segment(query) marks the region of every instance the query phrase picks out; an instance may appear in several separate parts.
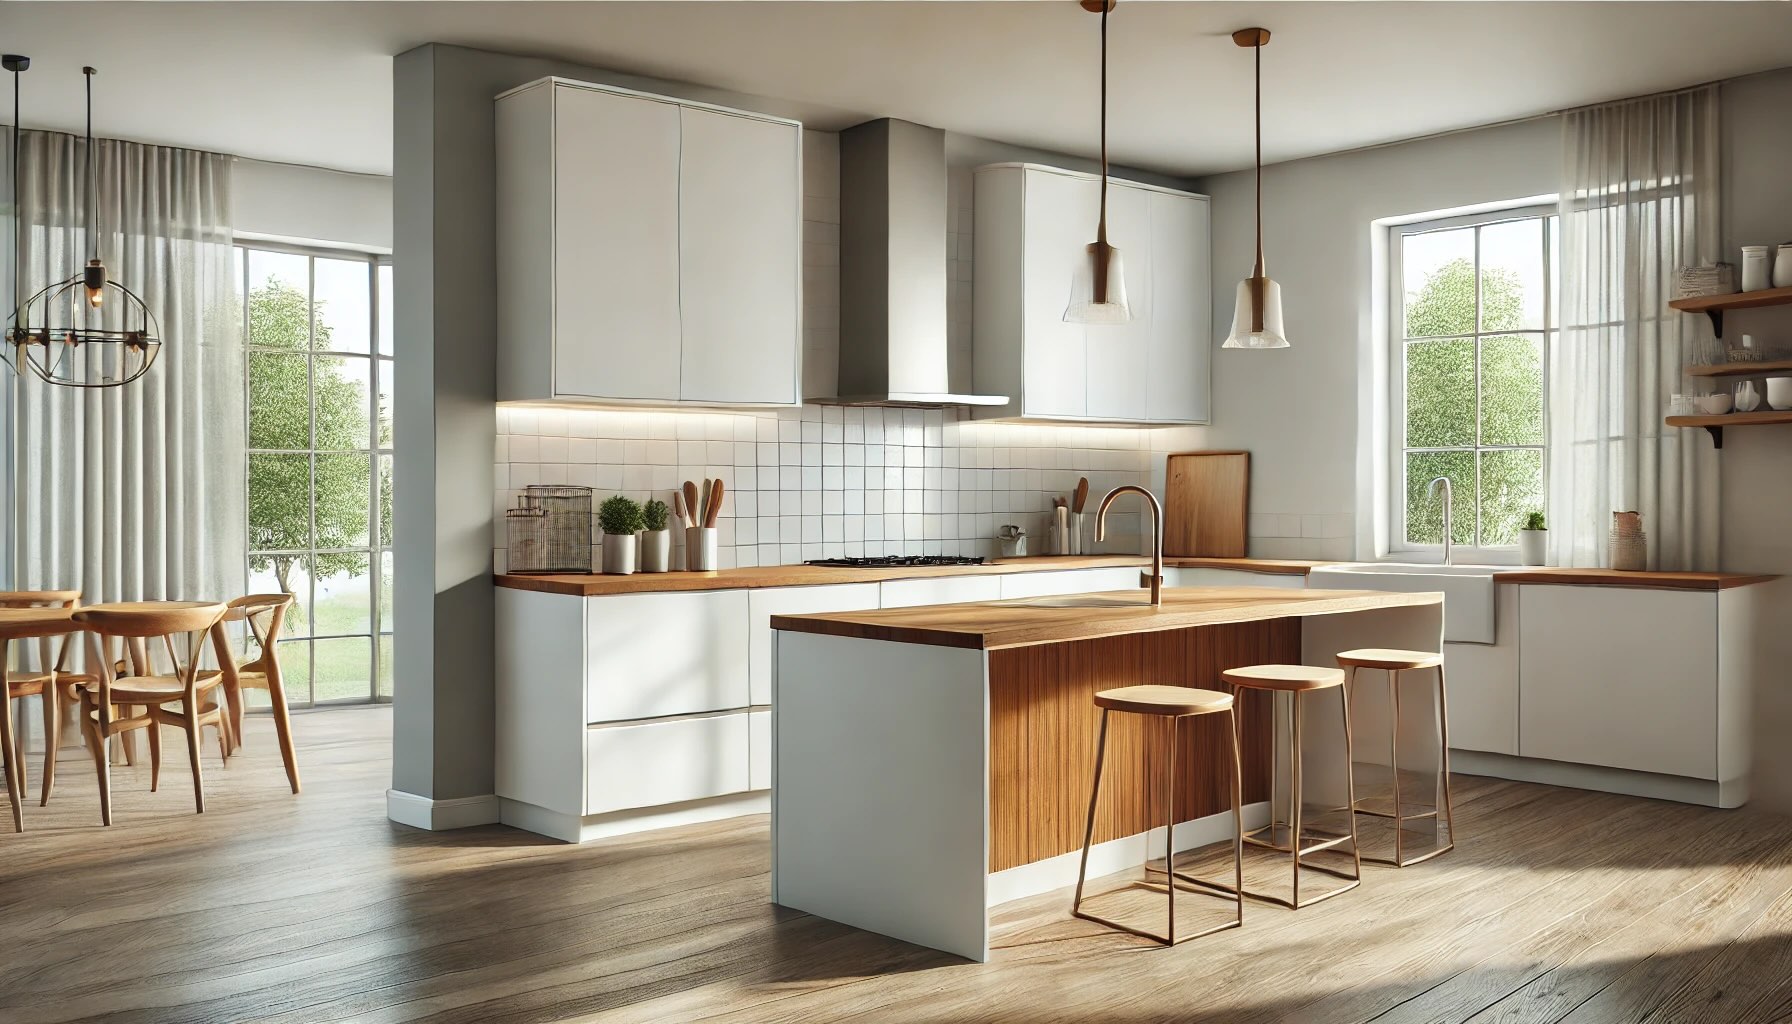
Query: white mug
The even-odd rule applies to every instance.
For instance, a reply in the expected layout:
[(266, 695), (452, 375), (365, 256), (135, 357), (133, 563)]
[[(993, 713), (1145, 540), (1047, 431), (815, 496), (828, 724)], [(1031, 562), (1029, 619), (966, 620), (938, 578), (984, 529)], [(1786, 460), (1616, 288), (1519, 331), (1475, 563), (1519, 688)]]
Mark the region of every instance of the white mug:
[(1766, 379), (1766, 397), (1768, 405), (1775, 410), (1783, 411), (1792, 409), (1792, 377), (1774, 377)]

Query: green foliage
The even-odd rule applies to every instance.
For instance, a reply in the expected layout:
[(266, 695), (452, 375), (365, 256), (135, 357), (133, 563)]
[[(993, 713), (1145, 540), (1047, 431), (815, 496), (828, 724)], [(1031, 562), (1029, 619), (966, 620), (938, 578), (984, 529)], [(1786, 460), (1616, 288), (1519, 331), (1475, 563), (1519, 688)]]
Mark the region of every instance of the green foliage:
[(665, 502), (657, 499), (651, 499), (643, 505), (644, 528), (649, 531), (656, 531), (668, 529), (671, 510)]
[[(1480, 343), (1478, 417), (1475, 341), (1464, 338), (1410, 341), (1405, 345), (1407, 447), (1471, 447), (1477, 445), (1538, 445), (1543, 443), (1542, 348), (1535, 334), (1486, 337)], [(1475, 454), (1468, 452), (1418, 452), (1407, 455), (1407, 534), (1412, 543), (1440, 543), (1442, 538), (1442, 504), (1427, 497), (1428, 482), (1439, 475), (1451, 478), (1454, 493), (1452, 536), (1456, 543), (1474, 543), (1477, 508), (1483, 545), (1512, 544), (1525, 513), (1542, 502), (1542, 459), (1536, 451), (1494, 451), (1480, 454), (1478, 496)], [(1408, 337), (1423, 338), (1472, 333), (1475, 328), (1476, 281), (1473, 263), (1460, 257), (1437, 268), (1408, 303), (1405, 315)], [(1506, 268), (1485, 268), (1480, 281), (1481, 331), (1516, 331), (1523, 326), (1524, 291), (1521, 276)]]
[(602, 532), (608, 535), (633, 535), (643, 528), (645, 516), (641, 504), (623, 495), (615, 495), (605, 500), (599, 508), (599, 521)]
[(1547, 530), (1545, 515), (1541, 510), (1533, 510), (1526, 515), (1525, 523), (1523, 529), (1529, 531), (1543, 531)]
[[(249, 337), (254, 348), (249, 355), (250, 447), (283, 453), (251, 455), (249, 471), (249, 521), (252, 547), (258, 551), (309, 547), (338, 548), (365, 545), (369, 526), (370, 456), (365, 453), (369, 435), (367, 399), (361, 384), (346, 372), (341, 359), (323, 356), (308, 361), (307, 349), (327, 349), (332, 330), (320, 315), (313, 331), (311, 320), (322, 304), (307, 301), (305, 290), (275, 278), (248, 295)], [(342, 575), (357, 577), (370, 571), (366, 554), (320, 553), (306, 569), (315, 577)], [(256, 553), (249, 560), (253, 571), (273, 570), (281, 590), (292, 593), (291, 573), (303, 556)], [(390, 539), (390, 466), (382, 465), (381, 535)], [(303, 453), (312, 447), (324, 453), (313, 458)]]

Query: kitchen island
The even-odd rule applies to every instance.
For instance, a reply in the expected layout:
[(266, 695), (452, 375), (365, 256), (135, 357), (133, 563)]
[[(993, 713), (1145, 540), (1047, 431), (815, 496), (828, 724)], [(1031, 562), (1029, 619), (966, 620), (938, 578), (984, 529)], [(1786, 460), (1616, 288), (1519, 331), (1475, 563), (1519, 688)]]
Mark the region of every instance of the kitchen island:
[[(1156, 608), (1143, 590), (771, 618), (775, 639), (773, 754), (773, 902), (982, 962), (988, 958), (988, 908), (1074, 882), (1092, 776), (1098, 690), (1140, 682), (1222, 689), (1221, 669), (1269, 661), (1332, 665), (1337, 652), (1362, 646), (1438, 650), (1442, 640), (1442, 594), (1246, 587), (1169, 588)], [(1149, 777), (1140, 743), (1163, 738), (1120, 715), (1108, 740), (1111, 781), (1097, 814), (1091, 878), (1144, 862), (1144, 832), (1162, 825), (1161, 779)], [(1189, 849), (1219, 840), (1231, 830), (1223, 723), (1197, 718), (1180, 731), (1176, 848)], [(1242, 709), (1245, 737), (1241, 753), (1247, 829), (1266, 821), (1273, 736), (1268, 702), (1252, 700)], [(1336, 761), (1320, 751), (1343, 740), (1335, 715), (1329, 724), (1309, 709), (1307, 799), (1342, 804), (1342, 781), (1317, 768)], [(1355, 713), (1358, 736), (1385, 735), (1385, 710), (1372, 698), (1379, 687), (1361, 693)], [(1408, 703), (1406, 729), (1418, 741), (1428, 703)], [(1373, 760), (1373, 743), (1358, 743), (1358, 760)]]

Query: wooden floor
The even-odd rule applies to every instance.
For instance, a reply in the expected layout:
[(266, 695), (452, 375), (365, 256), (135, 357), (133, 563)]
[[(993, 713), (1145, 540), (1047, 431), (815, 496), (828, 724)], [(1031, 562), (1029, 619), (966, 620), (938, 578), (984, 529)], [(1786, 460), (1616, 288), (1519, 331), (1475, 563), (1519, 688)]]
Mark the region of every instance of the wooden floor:
[[(1064, 894), (1003, 908), (995, 963), (979, 966), (768, 905), (768, 822), (759, 816), (573, 847), (496, 826), (430, 835), (385, 820), (390, 712), (373, 708), (298, 716), (305, 794), (287, 793), (266, 718), (252, 720), (244, 756), (222, 771), (208, 750), (208, 813), (194, 817), (181, 754), (172, 754), (161, 794), (147, 793), (147, 771), (116, 774), (117, 824), (100, 828), (91, 769), (69, 748), (51, 808), (28, 806), (26, 835), (0, 834), (0, 1022), (161, 1021), (896, 1021), (1553, 1022), (1792, 1022), (1792, 822), (1748, 811), (1728, 812), (1464, 777), (1456, 789), (1463, 844), (1445, 857), (1410, 869), (1370, 868), (1361, 889), (1299, 912), (1252, 903), (1243, 928), (1165, 950), (1067, 918)], [(1189, 902), (1186, 928), (1226, 908), (1216, 901)], [(1146, 909), (1112, 893), (1102, 910)]]

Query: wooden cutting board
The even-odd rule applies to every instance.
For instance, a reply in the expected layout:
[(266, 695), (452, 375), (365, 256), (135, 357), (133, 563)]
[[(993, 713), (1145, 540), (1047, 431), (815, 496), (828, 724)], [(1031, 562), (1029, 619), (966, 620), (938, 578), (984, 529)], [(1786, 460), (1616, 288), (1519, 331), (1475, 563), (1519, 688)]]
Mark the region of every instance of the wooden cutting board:
[(1167, 455), (1165, 498), (1165, 555), (1188, 557), (1242, 557), (1246, 556), (1249, 477), (1249, 453), (1245, 451), (1203, 451)]

